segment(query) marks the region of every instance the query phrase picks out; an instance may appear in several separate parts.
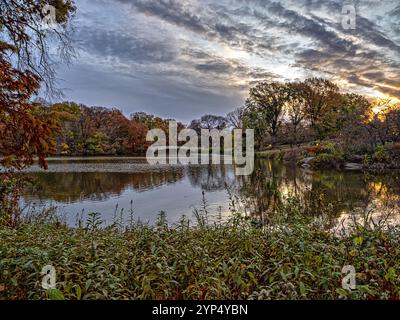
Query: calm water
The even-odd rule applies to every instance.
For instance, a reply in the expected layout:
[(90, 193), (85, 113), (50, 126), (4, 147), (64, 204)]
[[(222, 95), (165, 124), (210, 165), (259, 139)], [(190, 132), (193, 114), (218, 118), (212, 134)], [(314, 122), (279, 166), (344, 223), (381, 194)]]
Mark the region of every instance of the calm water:
[(136, 219), (153, 223), (161, 210), (165, 211), (170, 222), (175, 222), (184, 214), (192, 218), (193, 208), (201, 208), (203, 191), (211, 213), (228, 217), (233, 198), (236, 207), (250, 214), (264, 219), (289, 195), (297, 196), (309, 209), (310, 214), (318, 215), (324, 211), (336, 218), (342, 217), (355, 210), (373, 205), (380, 208), (387, 199), (398, 201), (400, 193), (399, 175), (395, 173), (380, 175), (369, 175), (358, 172), (311, 171), (266, 160), (256, 160), (255, 172), (249, 177), (235, 176), (233, 167), (228, 165), (214, 166), (149, 166), (144, 159), (136, 158), (72, 158), (67, 160), (63, 159), (52, 159), (49, 163), (49, 169), (46, 173), (34, 166), (25, 174), (35, 180), (35, 186), (26, 190), (22, 203), (28, 209), (55, 206), (71, 225), (75, 223), (77, 214), (83, 213), (84, 218), (90, 212), (99, 212), (107, 222), (113, 222), (115, 215), (119, 217), (122, 209), (127, 220), (132, 207)]

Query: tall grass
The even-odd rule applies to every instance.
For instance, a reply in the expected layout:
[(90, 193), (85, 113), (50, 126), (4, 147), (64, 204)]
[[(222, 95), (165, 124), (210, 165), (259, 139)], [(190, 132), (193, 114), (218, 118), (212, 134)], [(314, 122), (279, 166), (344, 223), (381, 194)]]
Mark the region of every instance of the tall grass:
[[(325, 230), (320, 220), (304, 216), (303, 208), (296, 200), (288, 199), (272, 224), (262, 225), (236, 213), (228, 222), (206, 223), (207, 205), (197, 212), (197, 223), (191, 223), (185, 216), (175, 225), (168, 224), (166, 214), (161, 212), (157, 223), (153, 226), (132, 222), (122, 227), (119, 223), (109, 226), (103, 226), (100, 214), (91, 214), (85, 224), (81, 223), (74, 229), (58, 222), (39, 223), (32, 220), (21, 224), (18, 228), (0, 227), (0, 299), (229, 299), (400, 299), (400, 228), (384, 226), (374, 227), (369, 224), (356, 222), (351, 229), (340, 235)], [(356, 268), (357, 288), (351, 292), (342, 288), (342, 267), (351, 264)], [(41, 270), (46, 265), (54, 265), (56, 272), (56, 290), (44, 290), (41, 286), (42, 277)]]

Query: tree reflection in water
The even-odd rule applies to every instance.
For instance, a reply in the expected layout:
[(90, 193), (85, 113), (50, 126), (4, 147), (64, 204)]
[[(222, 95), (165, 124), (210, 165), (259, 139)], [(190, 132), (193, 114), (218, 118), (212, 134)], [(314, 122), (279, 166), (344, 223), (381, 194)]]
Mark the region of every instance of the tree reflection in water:
[(34, 181), (34, 185), (26, 191), (25, 198), (33, 197), (43, 199), (49, 199), (61, 202), (75, 202), (84, 200), (101, 201), (120, 195), (126, 190), (130, 188), (136, 191), (143, 192), (159, 187), (163, 185), (175, 183), (183, 178), (184, 174), (183, 170), (174, 170), (168, 171), (164, 170), (159, 172), (123, 173), (119, 172), (113, 173), (108, 172), (64, 173), (53, 172), (43, 173), (31, 173), (26, 175)]
[(295, 197), (306, 209), (307, 214), (316, 216), (328, 213), (334, 219), (344, 214), (369, 209), (373, 204), (377, 211), (385, 211), (388, 207), (398, 206), (400, 190), (398, 173), (373, 175), (359, 172), (329, 171), (310, 171), (294, 166), (286, 166), (279, 162), (259, 160), (256, 166), (257, 170), (250, 176), (241, 178), (236, 193), (251, 214), (265, 222), (272, 216), (288, 197)]
[[(339, 217), (344, 213), (351, 212), (358, 208), (366, 208), (372, 203), (383, 203), (389, 201), (398, 201), (400, 192), (399, 178), (397, 173), (372, 175), (355, 172), (321, 171), (309, 171), (298, 167), (285, 165), (280, 162), (257, 159), (255, 165), (255, 170), (251, 176), (235, 176), (234, 165), (214, 165), (174, 167), (157, 171), (132, 173), (126, 172), (63, 172), (49, 172), (27, 173), (26, 175), (36, 180), (35, 187), (26, 191), (25, 200), (36, 199), (53, 200), (64, 203), (76, 203), (84, 200), (103, 201), (114, 197), (118, 198), (122, 193), (131, 190), (141, 194), (165, 186), (170, 188), (167, 194), (176, 200), (176, 206), (184, 205), (183, 201), (174, 190), (175, 183), (187, 181), (193, 191), (201, 195), (201, 191), (208, 193), (229, 190), (242, 204), (242, 210), (265, 222), (285, 200), (289, 196), (295, 196), (307, 209), (307, 214), (318, 215), (328, 210), (333, 217)], [(227, 205), (230, 201), (227, 193), (223, 200)], [(155, 213), (165, 208), (154, 208)], [(184, 209), (190, 214), (190, 206)]]
[(188, 166), (185, 171), (188, 178), (192, 186), (200, 189), (206, 191), (210, 191), (225, 190), (227, 186), (232, 188), (237, 182), (237, 177), (235, 176), (234, 169), (233, 165), (205, 165), (201, 166)]

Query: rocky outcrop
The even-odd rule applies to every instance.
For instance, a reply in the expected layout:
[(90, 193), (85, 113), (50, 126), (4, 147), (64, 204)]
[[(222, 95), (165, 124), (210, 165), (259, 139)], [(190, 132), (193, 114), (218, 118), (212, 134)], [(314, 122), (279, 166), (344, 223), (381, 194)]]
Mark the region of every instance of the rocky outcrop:
[(305, 158), (301, 160), (300, 159), (300, 164), (302, 168), (308, 169), (312, 167), (311, 162), (312, 164), (312, 161), (316, 158), (314, 157), (308, 157), (306, 158)]
[(362, 164), (358, 163), (344, 163), (343, 167), (345, 170), (349, 170), (358, 171), (363, 170), (364, 166)]

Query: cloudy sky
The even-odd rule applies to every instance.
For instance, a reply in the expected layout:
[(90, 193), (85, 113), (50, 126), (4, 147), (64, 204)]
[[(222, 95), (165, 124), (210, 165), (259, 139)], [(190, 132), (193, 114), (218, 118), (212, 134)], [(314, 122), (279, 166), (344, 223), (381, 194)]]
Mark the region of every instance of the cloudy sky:
[[(206, 113), (224, 114), (242, 105), (251, 84), (260, 80), (293, 80), (316, 76), (325, 77), (334, 81), (344, 89), (378, 97), (400, 97), (400, 0), (284, 0), (280, 1), (260, 0), (75, 0), (78, 10), (73, 24), (75, 28), (74, 36), (78, 57), (71, 66), (59, 68), (60, 85), (64, 90), (66, 99), (87, 104), (119, 108), (127, 115), (138, 110), (186, 121)], [(343, 5), (355, 4), (357, 16), (355, 29), (343, 29)]]

